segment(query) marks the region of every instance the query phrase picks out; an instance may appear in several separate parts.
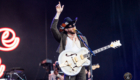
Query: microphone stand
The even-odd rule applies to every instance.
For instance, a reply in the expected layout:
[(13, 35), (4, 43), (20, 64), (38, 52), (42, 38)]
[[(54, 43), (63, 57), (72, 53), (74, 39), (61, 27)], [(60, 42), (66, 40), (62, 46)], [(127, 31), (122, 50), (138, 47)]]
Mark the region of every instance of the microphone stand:
[(24, 80), (24, 79), (20, 77), (17, 73), (13, 73), (16, 75), (22, 80)]
[(95, 55), (91, 49), (86, 43), (80, 36), (81, 34), (83, 36), (81, 32), (77, 30), (77, 32), (80, 34), (77, 34), (78, 37), (88, 49), (89, 51), (91, 64), (90, 65), (90, 70), (91, 76), (91, 80), (93, 80), (93, 77), (92, 74), (93, 76), (92, 71), (92, 55), (94, 55), (95, 57)]

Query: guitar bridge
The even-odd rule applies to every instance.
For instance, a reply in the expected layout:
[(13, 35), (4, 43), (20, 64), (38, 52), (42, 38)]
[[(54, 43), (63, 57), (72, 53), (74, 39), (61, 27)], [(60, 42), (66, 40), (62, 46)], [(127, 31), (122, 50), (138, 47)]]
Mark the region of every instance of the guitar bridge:
[(74, 63), (78, 62), (78, 58), (76, 56), (73, 58), (72, 59)]

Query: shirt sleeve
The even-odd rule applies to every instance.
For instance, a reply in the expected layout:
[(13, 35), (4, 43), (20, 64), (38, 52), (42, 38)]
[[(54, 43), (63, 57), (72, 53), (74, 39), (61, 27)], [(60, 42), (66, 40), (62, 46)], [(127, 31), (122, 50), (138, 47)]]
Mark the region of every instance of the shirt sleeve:
[(57, 26), (59, 20), (57, 19), (53, 19), (50, 29), (54, 38), (56, 39), (56, 41), (60, 43), (61, 38), (61, 34), (58, 29)]

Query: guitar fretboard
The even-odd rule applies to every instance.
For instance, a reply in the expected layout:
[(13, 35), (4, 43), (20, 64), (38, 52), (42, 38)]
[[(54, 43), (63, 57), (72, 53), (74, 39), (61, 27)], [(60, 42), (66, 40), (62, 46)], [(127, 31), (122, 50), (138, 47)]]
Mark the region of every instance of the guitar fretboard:
[(108, 46), (105, 46), (101, 48), (94, 50), (93, 53), (96, 54), (105, 50), (110, 48), (110, 45), (106, 45)]
[[(105, 46), (101, 48), (94, 50), (93, 53), (96, 54), (105, 50), (110, 48), (110, 45), (106, 45), (108, 46)], [(90, 57), (90, 55), (88, 54), (86, 54), (82, 56), (89, 58), (87, 57)]]

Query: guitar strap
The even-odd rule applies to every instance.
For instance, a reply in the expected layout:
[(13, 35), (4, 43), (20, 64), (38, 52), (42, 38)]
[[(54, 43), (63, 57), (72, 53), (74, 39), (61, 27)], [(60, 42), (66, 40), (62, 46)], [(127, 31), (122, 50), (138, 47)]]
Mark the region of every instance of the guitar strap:
[[(85, 43), (85, 41), (81, 35), (79, 35), (80, 37), (84, 42), (81, 41), (85, 46), (87, 49), (89, 48), (85, 45), (84, 41)], [(87, 69), (88, 72), (90, 70), (90, 66), (88, 66)], [(90, 59), (89, 58), (89, 60), (90, 60)]]

